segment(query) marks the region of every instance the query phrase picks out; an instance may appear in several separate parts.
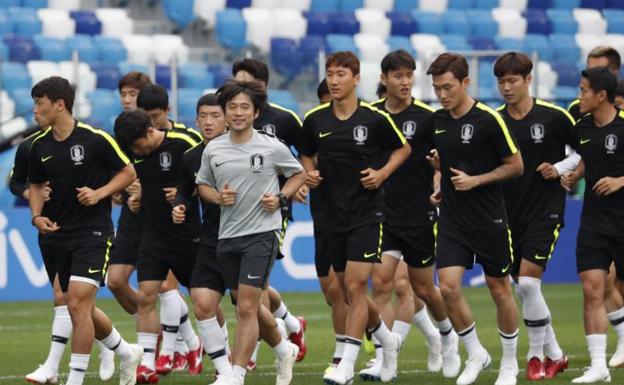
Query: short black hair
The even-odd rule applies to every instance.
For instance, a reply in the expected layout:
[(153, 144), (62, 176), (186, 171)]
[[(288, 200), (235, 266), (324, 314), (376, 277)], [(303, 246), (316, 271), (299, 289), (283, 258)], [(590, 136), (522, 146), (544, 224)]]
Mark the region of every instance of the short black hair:
[(319, 100), (320, 100), (325, 96), (330, 94), (327, 83), (325, 78), (318, 84), (317, 89), (317, 96)]
[(136, 89), (140, 91), (144, 86), (148, 84), (152, 84), (152, 83), (148, 75), (138, 71), (131, 71), (123, 76), (118, 82), (118, 89), (120, 93), (123, 87), (128, 87)]
[(469, 76), (469, 69), (467, 61), (465, 57), (459, 54), (446, 52), (438, 56), (430, 65), (427, 71), (427, 75), (439, 76), (444, 74), (447, 72), (451, 72), (457, 80), (462, 81)]
[(247, 95), (251, 100), (255, 111), (258, 111), (266, 106), (267, 100), (267, 94), (261, 83), (257, 80), (245, 82), (229, 80), (217, 90), (218, 101), (223, 110), (226, 111), (226, 103), (241, 93)]
[(75, 89), (69, 82), (67, 79), (57, 76), (53, 76), (44, 79), (35, 84), (31, 90), (31, 98), (38, 98), (47, 97), (51, 102), (55, 102), (59, 100), (63, 100), (67, 111), (71, 114), (72, 113), (75, 96)]
[(384, 74), (388, 74), (389, 71), (395, 71), (401, 69), (409, 69), (413, 71), (416, 69), (416, 64), (414, 59), (411, 54), (407, 51), (403, 49), (400, 49), (389, 53), (382, 59), (381, 64), (381, 72)]
[(383, 83), (379, 82), (377, 86), (376, 93), (377, 97), (381, 99), (384, 98), (387, 93), (387, 88)]
[(232, 76), (235, 76), (239, 71), (243, 71), (247, 72), (252, 75), (255, 79), (263, 82), (268, 85), (269, 77), (269, 73), (267, 65), (263, 62), (259, 60), (250, 58), (246, 58), (241, 60), (235, 61), (232, 68)]
[(616, 96), (619, 96), (624, 97), (624, 80), (619, 80), (617, 86), (616, 92)]
[(605, 57), (609, 63), (608, 65), (609, 69), (615, 72), (619, 72), (621, 65), (621, 57), (617, 50), (610, 46), (597, 46), (588, 53), (588, 58), (598, 58)]
[(115, 137), (121, 147), (125, 152), (130, 153), (129, 150), (136, 140), (146, 136), (151, 123), (150, 117), (141, 109), (130, 111), (124, 111), (115, 119), (114, 128)]
[(213, 93), (208, 93), (199, 98), (197, 102), (196, 109), (196, 114), (199, 115), (199, 111), (201, 106), (220, 106), (219, 104), (217, 95)]
[(525, 78), (530, 74), (533, 68), (533, 64), (529, 57), (523, 53), (510, 51), (498, 57), (494, 65), (494, 73), (497, 78), (501, 78), (507, 75), (519, 75)]
[(143, 109), (147, 111), (155, 109), (159, 109), (166, 110), (169, 106), (169, 102), (168, 93), (166, 88), (158, 84), (146, 84), (140, 91), (137, 97), (137, 107)]
[(586, 69), (581, 72), (582, 77), (587, 79), (592, 90), (597, 93), (603, 90), (606, 92), (609, 102), (613, 103), (615, 99), (615, 96), (618, 84), (616, 76), (606, 67), (594, 67), (596, 68)]

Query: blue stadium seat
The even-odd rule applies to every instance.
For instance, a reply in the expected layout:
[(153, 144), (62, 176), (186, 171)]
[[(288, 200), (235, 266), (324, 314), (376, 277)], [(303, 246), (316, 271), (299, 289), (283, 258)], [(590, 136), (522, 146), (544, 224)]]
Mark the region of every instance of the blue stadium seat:
[(394, 0), (393, 10), (398, 11), (402, 11), (407, 12), (417, 8), (418, 6), (419, 0)]
[(416, 53), (411, 43), (409, 37), (403, 36), (389, 36), (386, 41), (392, 51), (403, 49), (409, 52), (413, 55), (417, 54)]
[(608, 24), (607, 32), (609, 33), (620, 34), (624, 34), (624, 10), (618, 9), (603, 9), (603, 16), (606, 20)]
[(251, 0), (227, 0), (226, 4), (226, 8), (236, 8), (240, 9), (250, 7), (251, 5)]
[(497, 22), (493, 18), (490, 11), (486, 10), (478, 9), (475, 9), (466, 11), (466, 16), (468, 20), (471, 25), (471, 35), (475, 36), (491, 38), (498, 35), (498, 31), (499, 27)]
[(461, 9), (465, 10), (474, 8), (474, 1), (472, 0), (448, 0), (447, 8), (450, 9)]
[(571, 101), (577, 98), (579, 91), (578, 87), (564, 86), (557, 86), (554, 91), (554, 95), (556, 95), (558, 99), (566, 101)]
[(548, 9), (546, 12), (547, 16), (551, 23), (552, 27), (552, 33), (569, 34), (576, 34), (578, 30), (578, 26), (575, 20), (571, 10), (565, 9)]
[(214, 83), (217, 88), (226, 81), (231, 78), (231, 63), (213, 63), (208, 65), (208, 69), (214, 76)]
[(607, 0), (607, 3), (606, 8), (613, 9), (624, 9), (624, 0)]
[(310, 11), (321, 12), (331, 12), (338, 11), (339, 7), (339, 0), (311, 0)]
[(458, 51), (471, 50), (472, 48), (468, 43), (464, 35), (445, 34), (440, 36), (441, 42), (446, 46), (447, 50), (452, 51)]
[(18, 35), (27, 37), (31, 37), (42, 32), (42, 24), (37, 15), (36, 10), (29, 8), (10, 8), (8, 14), (12, 21), (15, 33)]
[(533, 52), (537, 52), (540, 60), (550, 61), (554, 59), (553, 51), (552, 51), (550, 43), (547, 37), (543, 35), (537, 34), (527, 34), (524, 39), (523, 42), (522, 50), (529, 55), (533, 55)]
[(126, 62), (122, 62), (118, 63), (119, 72), (123, 75), (124, 75), (130, 72), (135, 71), (144, 72), (142, 73), (148, 74), (148, 70), (147, 66), (139, 64)]
[(42, 61), (43, 60), (56, 62), (70, 60), (71, 58), (71, 52), (66, 45), (64, 40), (59, 39), (46, 36), (42, 35), (37, 35), (33, 37), (33, 39), (35, 45), (38, 49), (40, 53)]
[(309, 35), (302, 38), (299, 43), (299, 48), (304, 65), (315, 68), (318, 66), (318, 58), (319, 52), (326, 49), (325, 38), (319, 36)]
[(179, 70), (180, 86), (184, 88), (193, 88), (202, 90), (215, 87), (214, 76), (208, 69), (204, 63), (187, 63), (180, 65)]
[(116, 38), (105, 36), (99, 35), (95, 35), (93, 40), (98, 52), (98, 57), (100, 62), (108, 64), (116, 64), (123, 61), (127, 60), (127, 51), (125, 47), (120, 40)]
[[(497, 99), (498, 91), (494, 89), (492, 85), (488, 86), (480, 85), (479, 90), (479, 91), (478, 101), (489, 102)], [(490, 72), (490, 77), (493, 76)], [(481, 78), (480, 76), (480, 80), (481, 82)]]
[(237, 50), (247, 46), (246, 34), (247, 26), (239, 10), (225, 9), (217, 12), (216, 23), (216, 33), (217, 41), (222, 45), (230, 49)]
[(479, 83), (480, 87), (493, 89), (495, 82), (495, 78), (493, 72), (493, 66), (492, 62), (486, 61), (479, 61)]
[(4, 8), (19, 7), (21, 6), (21, 0), (2, 0), (4, 1), (0, 1), (0, 8)]
[(276, 71), (289, 79), (293, 78), (300, 74), (303, 70), (302, 55), (295, 40), (286, 38), (271, 38), (271, 46), (270, 57), (272, 65)]
[(22, 2), (21, 6), (24, 7), (37, 9), (46, 8), (48, 7), (48, 0), (22, 0)]
[(20, 116), (29, 120), (32, 114), (33, 103), (31, 96), (31, 86), (27, 86), (29, 87), (23, 88), (15, 89), (9, 92), (10, 96), (14, 100), (15, 104), (15, 116)]
[(121, 106), (117, 98), (117, 91), (114, 91), (106, 89), (97, 89), (87, 93), (86, 96), (91, 104), (91, 114), (88, 120), (90, 122), (94, 125), (107, 131), (112, 133), (113, 123), (114, 118), (121, 112)]
[(287, 90), (282, 90), (268, 89), (268, 98), (270, 102), (278, 104), (283, 107), (292, 110), (297, 113), (299, 112), (299, 106), (291, 92)]
[(540, 9), (528, 9), (524, 12), (524, 16), (527, 21), (527, 34), (540, 34), (547, 35), (551, 33), (552, 27), (550, 21), (547, 17), (545, 11)]
[(99, 61), (99, 54), (98, 50), (93, 41), (92, 37), (89, 35), (75, 35), (66, 39), (66, 45), (70, 51), (70, 52), (77, 51), (79, 55), (80, 61), (85, 62), (90, 64)]
[(493, 8), (495, 8), (499, 6), (499, 0), (475, 0), (474, 8), (481, 9), (485, 9), (489, 10)]
[(575, 8), (579, 8), (581, 3), (581, 0), (552, 0), (552, 8), (559, 9), (564, 9), (571, 10)]
[(500, 50), (513, 51), (522, 51), (522, 40), (514, 38), (502, 37), (496, 36), (494, 39), (496, 45)]
[(328, 52), (331, 53), (339, 51), (351, 51), (357, 54), (358, 49), (351, 35), (339, 34), (330, 34), (326, 36), (326, 44)]
[(307, 35), (314, 35), (325, 36), (330, 33), (333, 33), (334, 29), (334, 21), (331, 13), (325, 12), (313, 12), (311, 11), (303, 13), (308, 22), (307, 27)]
[(40, 59), (40, 54), (38, 50), (33, 43), (32, 39), (23, 37), (13, 36), (4, 37), (4, 43), (8, 46), (9, 50), (9, 60), (16, 62), (25, 63), (31, 60), (36, 60)]
[(488, 37), (470, 36), (467, 40), (474, 50), (496, 50), (496, 45), (492, 37)]
[(0, 41), (0, 60), (3, 61), (8, 61), (9, 59), (9, 49), (7, 45)]
[(575, 63), (579, 61), (580, 55), (580, 49), (577, 45), (574, 35), (556, 34), (551, 34), (549, 37), (550, 42), (556, 61), (563, 62)]
[(408, 36), (416, 32), (416, 24), (412, 18), (409, 13), (397, 11), (392, 11), (387, 13), (387, 17), (391, 20), (391, 35)]
[(601, 10), (607, 6), (607, 4), (606, 0), (581, 0), (581, 7), (584, 8), (589, 8)]
[(417, 32), (437, 35), (441, 35), (444, 31), (444, 27), (441, 16), (439, 13), (425, 11), (421, 11), (417, 9), (411, 11), (412, 17), (416, 25)]
[(195, 19), (195, 16), (193, 8), (194, 4), (194, 0), (163, 0), (163, 10), (168, 19), (172, 21), (179, 27), (184, 28), (191, 22)]
[(552, 0), (528, 0), (527, 8), (530, 9), (541, 9), (543, 10), (548, 9), (552, 7)]
[(334, 23), (334, 32), (337, 34), (344, 34), (353, 35), (360, 32), (360, 25), (353, 12), (336, 12), (333, 17), (340, 22)]
[(563, 62), (556, 62), (552, 64), (553, 70), (558, 73), (558, 78), (557, 85), (562, 86), (577, 87), (579, 83), (580, 79), (580, 74), (576, 67), (573, 63)]
[(91, 65), (91, 69), (96, 73), (97, 79), (96, 87), (99, 89), (117, 90), (119, 82), (121, 75), (117, 66), (112, 64), (95, 63)]
[[(32, 86), (32, 82), (31, 78), (26, 69), (24, 65), (15, 63), (3, 63), (2, 67), (3, 73), (3, 87), (6, 91), (10, 93), (18, 89), (30, 89)], [(28, 100), (32, 107), (32, 100), (29, 95)]]
[(70, 14), (71, 18), (74, 19), (76, 24), (75, 31), (76, 34), (94, 35), (100, 35), (102, 30), (102, 25), (101, 21), (97, 18), (94, 12), (90, 11), (71, 11)]
[[(201, 97), (203, 93), (201, 89), (193, 88), (178, 88), (178, 115), (183, 116), (196, 116), (196, 110), (197, 100)], [(194, 126), (195, 122), (191, 125)]]
[(354, 12), (356, 9), (363, 8), (363, 0), (340, 0), (339, 3), (339, 9), (340, 11), (349, 12)]
[(444, 30), (446, 34), (466, 35), (470, 35), (471, 31), (471, 26), (463, 10), (449, 10), (442, 14), (442, 20), (444, 24)]
[(0, 8), (0, 36), (5, 36), (13, 34), (14, 29), (13, 20), (9, 17), (5, 11), (5, 10)]
[(167, 65), (157, 65), (156, 68), (156, 83), (159, 84), (168, 89), (171, 89), (171, 67)]

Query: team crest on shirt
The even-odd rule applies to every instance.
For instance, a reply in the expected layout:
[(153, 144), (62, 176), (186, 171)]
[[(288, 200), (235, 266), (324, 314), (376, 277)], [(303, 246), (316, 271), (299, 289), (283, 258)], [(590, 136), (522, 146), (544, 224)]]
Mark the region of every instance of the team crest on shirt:
[(75, 145), (70, 148), (70, 156), (72, 160), (73, 160), (75, 165), (81, 165), (84, 158), (85, 153), (84, 148), (82, 145)]
[(257, 173), (261, 172), (263, 168), (264, 164), (264, 156), (261, 154), (253, 154), (250, 158), (250, 166), (252, 170), (252, 172)]
[(533, 125), (530, 128), (530, 133), (531, 137), (534, 141), (534, 143), (541, 143), (545, 135), (545, 130), (543, 125), (538, 123)]
[(159, 163), (162, 168), (163, 171), (169, 171), (172, 164), (172, 157), (170, 153), (168, 152), (161, 152), (159, 156)]
[(605, 137), (605, 149), (607, 150), (607, 154), (613, 154), (617, 148), (618, 141), (618, 137), (614, 134), (610, 134)]
[(368, 136), (368, 130), (367, 126), (359, 125), (353, 128), (353, 136), (355, 141), (357, 145), (361, 145), (365, 144), (366, 141)]
[(462, 143), (469, 143), (473, 136), (474, 132), (474, 126), (470, 124), (465, 124), (461, 127), (461, 131), (460, 138), (462, 139)]
[(272, 135), (276, 135), (276, 129), (275, 125), (271, 124), (265, 124), (262, 128), (265, 132)]
[(411, 139), (415, 134), (417, 126), (417, 122), (409, 120), (411, 121), (406, 121), (404, 122), (402, 127), (402, 131), (404, 135), (407, 139)]

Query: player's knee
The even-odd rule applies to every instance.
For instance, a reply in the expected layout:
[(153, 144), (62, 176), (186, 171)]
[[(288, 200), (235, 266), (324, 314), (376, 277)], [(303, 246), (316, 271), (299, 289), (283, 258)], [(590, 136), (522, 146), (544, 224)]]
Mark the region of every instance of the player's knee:
[(413, 297), (413, 293), (411, 285), (407, 279), (401, 279), (397, 281), (396, 281), (394, 285), (395, 290), (397, 297), (402, 298), (408, 298)]
[(599, 304), (603, 303), (606, 292), (603, 292), (603, 290), (598, 283), (590, 280), (587, 280), (582, 283), (583, 287), (584, 299), (585, 304)]
[(145, 310), (151, 310), (156, 307), (157, 297), (158, 293), (152, 293), (139, 289), (137, 293), (137, 302), (139, 307)]
[(329, 286), (328, 286), (325, 297), (326, 301), (329, 306), (333, 306), (333, 304), (338, 304), (336, 303), (344, 302), (344, 296), (341, 288), (338, 282), (334, 282), (336, 283)]
[(109, 276), (107, 280), (107, 285), (110, 290), (115, 294), (117, 294), (121, 292), (124, 287), (128, 286), (128, 282), (123, 280), (122, 278), (116, 275), (112, 275), (114, 276)]
[(258, 308), (251, 303), (247, 301), (241, 301), (239, 297), (239, 299), (236, 309), (238, 319), (250, 319), (258, 316)]
[(415, 284), (414, 289), (416, 296), (426, 303), (428, 304), (432, 302), (433, 302), (437, 288), (433, 285)]
[(366, 293), (366, 282), (362, 282), (358, 280), (350, 280), (348, 281), (347, 281), (345, 287), (346, 285), (347, 298), (348, 296), (349, 300), (350, 302), (353, 298)]
[(387, 279), (381, 275), (375, 274), (372, 277), (373, 295), (376, 297), (381, 297), (390, 296), (394, 285), (392, 279)]
[(59, 290), (60, 291), (55, 290), (53, 300), (54, 306), (62, 306), (66, 305), (66, 302), (64, 294)]
[(509, 287), (501, 283), (496, 282), (498, 283), (489, 285), (491, 296), (495, 303), (499, 304), (513, 299), (510, 292)]
[(68, 311), (73, 321), (75, 320), (87, 317), (91, 317), (91, 313), (92, 307), (86, 302), (80, 298), (68, 298), (67, 304)]
[(441, 283), (440, 287), (440, 291), (443, 298), (445, 302), (453, 302), (457, 301), (460, 297), (460, 286), (458, 285), (443, 283)]

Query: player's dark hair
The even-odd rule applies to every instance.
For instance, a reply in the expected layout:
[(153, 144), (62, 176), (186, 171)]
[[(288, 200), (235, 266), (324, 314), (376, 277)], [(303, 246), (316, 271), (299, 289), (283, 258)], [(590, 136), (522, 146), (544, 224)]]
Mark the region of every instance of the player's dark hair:
[(38, 98), (47, 97), (51, 102), (55, 102), (59, 100), (63, 100), (66, 109), (71, 115), (75, 98), (75, 89), (69, 82), (67, 79), (57, 76), (53, 76), (44, 79), (35, 84), (31, 91), (31, 98)]
[(200, 107), (205, 106), (220, 106), (217, 95), (213, 93), (209, 93), (204, 95), (198, 99), (196, 107), (196, 114), (199, 115), (199, 113)]
[(610, 103), (614, 102), (616, 91), (618, 84), (616, 76), (606, 67), (595, 67), (597, 68), (586, 69), (581, 72), (582, 77), (586, 78), (590, 84), (590, 88), (596, 93), (604, 90)]
[(387, 93), (387, 87), (383, 84), (380, 81), (377, 86), (376, 93), (377, 97), (381, 99), (385, 97)]
[(119, 81), (118, 88), (119, 92), (121, 92), (122, 88), (127, 87), (133, 88), (138, 90), (142, 90), (145, 86), (152, 83), (148, 75), (138, 71), (131, 71), (123, 76)]
[(381, 72), (387, 75), (389, 71), (394, 71), (402, 69), (408, 69), (414, 71), (416, 68), (416, 64), (414, 59), (411, 54), (407, 51), (403, 49), (400, 49), (389, 53), (382, 59), (381, 64)]
[(616, 96), (619, 96), (624, 97), (624, 80), (619, 80), (617, 86), (616, 92)]
[(533, 63), (525, 53), (513, 52), (508, 52), (498, 57), (494, 65), (494, 73), (497, 78), (501, 78), (507, 75), (519, 75), (525, 78), (530, 74), (533, 68)]
[(612, 71), (619, 72), (621, 65), (621, 59), (620, 55), (616, 49), (610, 46), (598, 46), (591, 50), (588, 55), (588, 58), (598, 58), (603, 57), (607, 58), (608, 62), (608, 68)]
[(243, 71), (247, 72), (252, 75), (255, 79), (263, 82), (268, 85), (269, 77), (269, 73), (267, 65), (263, 62), (256, 59), (249, 58), (245, 58), (234, 62), (232, 68), (232, 76), (235, 76), (239, 71)]
[(123, 111), (116, 119), (114, 125), (114, 131), (116, 140), (125, 152), (130, 153), (128, 151), (137, 139), (146, 137), (148, 129), (151, 125), (151, 120), (144, 110), (140, 109), (130, 111)]
[(444, 53), (440, 55), (432, 62), (427, 71), (427, 75), (442, 75), (447, 72), (451, 72), (457, 80), (462, 81), (468, 76), (469, 70), (468, 64), (464, 56), (453, 53)]
[(251, 100), (255, 111), (258, 111), (266, 106), (267, 100), (267, 94), (264, 88), (260, 82), (255, 80), (254, 81), (244, 82), (229, 80), (217, 90), (218, 102), (221, 107), (225, 112), (227, 103), (236, 96), (240, 94), (247, 95)]
[(328, 56), (326, 60), (325, 66), (326, 70), (331, 66), (335, 66), (347, 68), (351, 70), (353, 76), (360, 74), (360, 62), (357, 56), (353, 52), (349, 51), (338, 51)]
[(146, 84), (140, 91), (137, 97), (137, 107), (143, 109), (147, 111), (157, 109), (167, 110), (169, 106), (169, 102), (168, 93), (166, 88), (160, 85), (156, 84)]
[(324, 79), (318, 84), (317, 89), (317, 96), (320, 101), (324, 96), (325, 96), (330, 94), (329, 89), (327, 85), (326, 79)]

